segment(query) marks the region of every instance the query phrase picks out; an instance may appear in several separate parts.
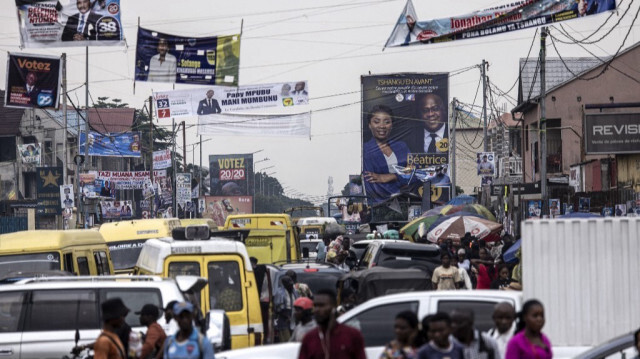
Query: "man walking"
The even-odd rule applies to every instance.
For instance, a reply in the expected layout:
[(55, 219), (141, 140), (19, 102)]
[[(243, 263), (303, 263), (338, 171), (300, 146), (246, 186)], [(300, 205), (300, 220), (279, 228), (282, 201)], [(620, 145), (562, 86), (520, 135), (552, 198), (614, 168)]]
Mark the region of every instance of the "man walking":
[(498, 303), (494, 308), (493, 319), (495, 326), (486, 333), (496, 341), (502, 358), (504, 359), (506, 354), (506, 348), (509, 341), (513, 336), (515, 331), (515, 327), (514, 323), (516, 315), (515, 310), (513, 305), (507, 302)]
[(438, 290), (454, 290), (459, 288), (462, 281), (459, 272), (457, 268), (451, 266), (451, 256), (448, 251), (441, 254), (441, 259), (442, 265), (436, 268), (433, 273), (432, 279), (433, 287)]
[(140, 316), (140, 324), (148, 328), (141, 351), (140, 358), (144, 359), (151, 358), (156, 358), (157, 353), (160, 352), (164, 344), (166, 338), (166, 334), (162, 328), (157, 322), (159, 315), (159, 311), (158, 307), (152, 304), (147, 304), (142, 307), (141, 311), (135, 313)]
[(129, 310), (124, 304), (120, 298), (113, 298), (106, 301), (101, 304), (103, 322), (103, 330), (93, 346), (95, 359), (126, 359), (127, 357), (125, 348), (117, 334), (118, 329), (122, 327), (125, 323), (124, 319), (129, 312)]
[(302, 341), (298, 359), (366, 359), (364, 348), (364, 340), (361, 334), (357, 329), (341, 324), (336, 321), (336, 309), (337, 301), (335, 292), (330, 289), (321, 289), (316, 292), (314, 300), (314, 307), (313, 311), (318, 327), (307, 333)]
[(290, 276), (284, 275), (281, 279), (281, 286), (277, 291), (275, 295), (274, 302), (276, 317), (275, 329), (278, 331), (280, 343), (289, 341), (293, 327), (293, 303), (297, 298), (293, 286), (293, 281)]
[(213, 346), (207, 337), (201, 334), (198, 330), (193, 327), (194, 313), (194, 306), (188, 302), (179, 302), (174, 305), (173, 309), (173, 313), (179, 325), (179, 331), (175, 334), (167, 338), (164, 345), (163, 356), (164, 359), (215, 359)]
[(306, 297), (301, 297), (296, 299), (294, 303), (294, 314), (296, 322), (296, 325), (290, 338), (290, 342), (301, 342), (306, 334), (317, 326), (317, 324), (313, 318), (313, 312), (312, 314), (313, 305), (313, 301)]
[(463, 346), (465, 359), (501, 359), (501, 355), (498, 346), (494, 339), (490, 338), (487, 334), (479, 332), (474, 326), (474, 312), (468, 309), (455, 309), (451, 315), (452, 331), (454, 342)]

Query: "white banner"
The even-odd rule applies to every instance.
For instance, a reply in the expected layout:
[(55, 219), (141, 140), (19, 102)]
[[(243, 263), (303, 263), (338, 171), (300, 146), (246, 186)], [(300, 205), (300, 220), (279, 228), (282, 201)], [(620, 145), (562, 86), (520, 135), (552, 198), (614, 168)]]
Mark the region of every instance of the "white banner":
[(60, 188), (61, 208), (64, 209), (68, 208), (70, 209), (74, 207), (75, 205), (74, 199), (73, 184), (68, 184), (66, 185), (61, 185)]
[(176, 202), (184, 209), (187, 203), (191, 202), (191, 173), (178, 173), (176, 176)]
[(214, 116), (199, 116), (198, 123), (198, 135), (254, 136), (283, 136), (290, 137), (294, 136), (303, 137), (310, 137), (311, 112), (296, 114), (286, 116), (280, 115), (248, 115), (226, 114)]
[(153, 96), (156, 103), (156, 114), (159, 119), (168, 118), (177, 118), (189, 116), (208, 115), (231, 112), (237, 112), (269, 108), (290, 108), (308, 105), (308, 85), (306, 81), (257, 85), (234, 87), (214, 86), (202, 87), (185, 90), (154, 92)]
[[(115, 197), (115, 190), (122, 190), (143, 189), (146, 195), (153, 194), (153, 190), (149, 188), (150, 182), (150, 171), (88, 171), (90, 172), (80, 174), (80, 181), (81, 193), (87, 198), (110, 197)], [(154, 172), (154, 181), (163, 183), (166, 182), (167, 176), (166, 170), (158, 170)]]
[(18, 145), (18, 150), (20, 154), (23, 164), (33, 164), (40, 167), (41, 161), (41, 147), (39, 143), (34, 143), (32, 144), (28, 144)]
[(168, 149), (164, 150), (156, 151), (153, 152), (153, 166), (154, 170), (164, 169), (168, 168), (172, 166), (171, 155), (171, 151)]

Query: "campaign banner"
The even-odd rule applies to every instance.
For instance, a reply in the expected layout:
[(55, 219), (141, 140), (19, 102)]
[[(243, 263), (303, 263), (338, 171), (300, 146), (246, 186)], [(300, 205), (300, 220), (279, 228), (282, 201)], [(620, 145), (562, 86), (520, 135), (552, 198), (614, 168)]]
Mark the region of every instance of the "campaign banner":
[(253, 154), (228, 154), (226, 155), (209, 155), (209, 162), (210, 184), (210, 194), (213, 196), (253, 196), (253, 186), (254, 182), (253, 165)]
[(578, 207), (578, 211), (581, 212), (589, 212), (590, 210), (590, 198), (586, 197), (579, 197)]
[[(145, 184), (149, 185), (150, 179), (150, 171), (88, 171), (90, 172), (80, 174), (80, 184), (81, 192), (86, 198), (115, 197), (115, 190), (145, 190)], [(154, 180), (157, 183), (162, 183), (163, 189), (170, 193), (171, 186), (166, 184), (167, 178), (166, 170), (158, 170), (154, 172)]]
[(640, 152), (640, 113), (619, 113), (617, 114), (586, 114), (584, 121), (585, 147), (586, 154), (614, 154), (635, 153)]
[[(362, 155), (363, 161), (362, 166), (365, 191), (375, 204), (389, 199), (393, 194), (409, 191), (415, 193), (420, 186), (422, 180), (430, 180), (432, 185), (447, 184), (451, 182), (445, 170), (449, 160), (448, 89), (448, 73), (400, 73), (383, 75), (362, 76)], [(417, 176), (414, 169), (422, 169)]]
[(176, 176), (176, 200), (177, 204), (185, 210), (187, 203), (191, 202), (191, 173), (177, 173)]
[(244, 86), (236, 87), (212, 86), (182, 90), (154, 92), (153, 96), (156, 103), (156, 110), (157, 118), (163, 119), (246, 111), (269, 108), (274, 109), (295, 108), (299, 106), (308, 105), (308, 85), (306, 81), (300, 81), (293, 83), (282, 83)]
[(560, 215), (561, 208), (561, 204), (560, 199), (549, 199), (549, 212), (551, 216), (551, 218), (554, 218)]
[(63, 212), (60, 203), (60, 187), (63, 183), (63, 171), (62, 167), (36, 167), (37, 181), (37, 203), (36, 214), (40, 216), (46, 216), (59, 215)]
[[(89, 155), (92, 156), (119, 157), (140, 157), (141, 153), (140, 132), (111, 133), (103, 134), (93, 131), (89, 133)], [(84, 155), (84, 153), (86, 138), (85, 133), (81, 131), (79, 147)]]
[(40, 167), (41, 159), (41, 147), (39, 143), (31, 143), (29, 144), (17, 145), (20, 156), (23, 164), (32, 164)]
[(615, 0), (590, 1), (582, 0), (526, 0), (514, 1), (507, 4), (458, 16), (420, 21), (413, 6), (412, 0), (408, 0), (385, 46), (388, 47), (445, 42), (463, 39), (475, 38), (515, 31), (596, 14), (616, 9)]
[(496, 158), (494, 152), (478, 152), (476, 161), (477, 163), (477, 175), (485, 177), (496, 177)]
[(166, 150), (153, 151), (153, 170), (157, 170), (169, 168), (172, 166), (172, 158), (170, 149), (164, 149)]
[(540, 200), (528, 200), (527, 203), (527, 211), (525, 216), (527, 219), (532, 218), (541, 218), (542, 214), (542, 201)]
[(60, 188), (60, 197), (61, 199), (60, 204), (62, 209), (72, 208), (75, 206), (74, 197), (73, 185), (71, 184), (67, 184), (65, 185), (61, 185)]
[(43, 48), (81, 46), (125, 45), (121, 17), (120, 0), (15, 0), (17, 8), (21, 45), (28, 48)]
[(253, 203), (253, 197), (249, 196), (204, 196), (204, 209), (202, 213), (203, 218), (209, 218), (213, 219), (217, 226), (224, 226), (226, 218), (230, 215), (244, 214), (248, 214), (252, 213)]
[(249, 136), (272, 137), (310, 137), (311, 112), (289, 115), (244, 115), (228, 113), (211, 116), (199, 116), (198, 121), (198, 135), (216, 136), (220, 135), (229, 136)]
[(60, 58), (41, 55), (13, 54), (9, 53), (7, 64), (7, 78), (5, 96), (5, 107), (26, 108), (58, 108), (59, 89), (61, 82), (61, 73)]
[(103, 219), (125, 219), (132, 218), (134, 213), (133, 210), (133, 205), (131, 199), (126, 201), (100, 201), (101, 211)]
[(240, 35), (234, 35), (215, 37), (184, 37), (153, 31), (139, 27), (137, 36), (135, 80), (140, 81), (233, 86), (238, 86), (240, 44)]

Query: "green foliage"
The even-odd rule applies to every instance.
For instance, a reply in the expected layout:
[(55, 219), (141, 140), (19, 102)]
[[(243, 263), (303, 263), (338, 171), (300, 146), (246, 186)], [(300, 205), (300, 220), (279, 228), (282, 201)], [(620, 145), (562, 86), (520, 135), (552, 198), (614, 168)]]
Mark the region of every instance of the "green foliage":
[(272, 177), (260, 172), (256, 174), (255, 194), (254, 198), (255, 204), (255, 213), (281, 213), (286, 209), (291, 207), (306, 206), (313, 206), (314, 204), (308, 201), (288, 197), (284, 195), (283, 188), (279, 181), (274, 177)]

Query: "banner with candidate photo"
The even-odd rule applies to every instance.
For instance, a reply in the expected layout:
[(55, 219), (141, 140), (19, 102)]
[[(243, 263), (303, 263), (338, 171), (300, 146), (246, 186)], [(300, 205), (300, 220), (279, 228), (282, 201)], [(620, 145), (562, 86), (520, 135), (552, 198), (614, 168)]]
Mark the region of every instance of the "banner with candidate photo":
[(155, 170), (164, 169), (168, 168), (172, 166), (172, 161), (171, 150), (165, 149), (166, 150), (153, 151), (153, 169)]
[(223, 155), (209, 155), (209, 162), (210, 184), (210, 194), (213, 196), (253, 196), (254, 183), (253, 164), (253, 154), (227, 154)]
[(41, 147), (39, 143), (28, 143), (30, 144), (17, 145), (20, 156), (23, 164), (30, 164), (40, 166), (41, 160)]
[(362, 76), (362, 163), (363, 179), (366, 195), (370, 197), (374, 203), (382, 202), (390, 198), (393, 194), (409, 191), (417, 194), (417, 190), (425, 180), (430, 180), (432, 185), (445, 185), (451, 182), (445, 168), (449, 162), (448, 88), (448, 73), (399, 73), (383, 75)]
[(61, 73), (60, 58), (41, 55), (15, 54), (10, 53), (8, 57), (7, 66), (7, 78), (5, 96), (5, 107), (28, 108), (56, 108), (58, 104), (59, 90), (61, 82)]
[(15, 0), (17, 8), (20, 37), (22, 47), (34, 48), (85, 46), (125, 45), (124, 36), (122, 26), (120, 0)]
[[(103, 134), (93, 131), (89, 133), (89, 156), (95, 156), (118, 157), (141, 157), (141, 151), (140, 132), (114, 133), (109, 133)], [(79, 147), (84, 155), (84, 153), (86, 138), (85, 133), (81, 131), (80, 136)]]
[(60, 197), (61, 198), (60, 203), (62, 209), (73, 208), (75, 205), (75, 200), (73, 188), (73, 184), (68, 184), (64, 185), (60, 185)]
[(485, 177), (496, 177), (496, 157), (494, 152), (478, 152), (476, 160), (477, 168), (477, 175)]
[(253, 197), (249, 196), (204, 196), (204, 203), (202, 215), (203, 218), (209, 218), (213, 219), (217, 226), (224, 226), (226, 219), (229, 215), (247, 214), (251, 214), (253, 206)]
[(119, 219), (125, 219), (132, 218), (135, 213), (133, 209), (133, 202), (129, 200), (125, 201), (100, 201), (101, 212), (104, 219), (108, 220)]
[[(117, 190), (142, 190), (149, 194), (150, 175), (150, 171), (88, 171), (90, 172), (80, 174), (80, 189), (82, 194), (87, 198), (110, 197), (115, 197)], [(166, 192), (171, 195), (170, 177), (168, 180), (166, 170), (157, 170), (153, 172), (156, 185), (152, 192), (157, 194)], [(157, 190), (157, 186), (161, 188), (160, 192)]]
[(234, 87), (212, 86), (181, 90), (154, 92), (153, 96), (156, 103), (156, 112), (157, 118), (162, 119), (199, 116), (233, 112), (237, 113), (265, 109), (272, 109), (276, 110), (291, 109), (286, 113), (276, 113), (280, 115), (294, 114), (290, 111), (301, 112), (305, 110), (299, 110), (300, 106), (308, 105), (309, 95), (308, 85), (306, 81), (297, 82), (269, 84)]
[(238, 86), (240, 47), (240, 35), (201, 37), (185, 37), (158, 32), (139, 27), (137, 38), (135, 80), (140, 81), (211, 85)]
[(481, 37), (515, 31), (596, 14), (616, 9), (615, 0), (600, 0), (596, 1), (578, 0), (524, 0), (514, 1), (507, 4), (458, 16), (420, 21), (411, 0), (408, 0), (389, 38), (384, 47), (402, 46), (443, 42)]

